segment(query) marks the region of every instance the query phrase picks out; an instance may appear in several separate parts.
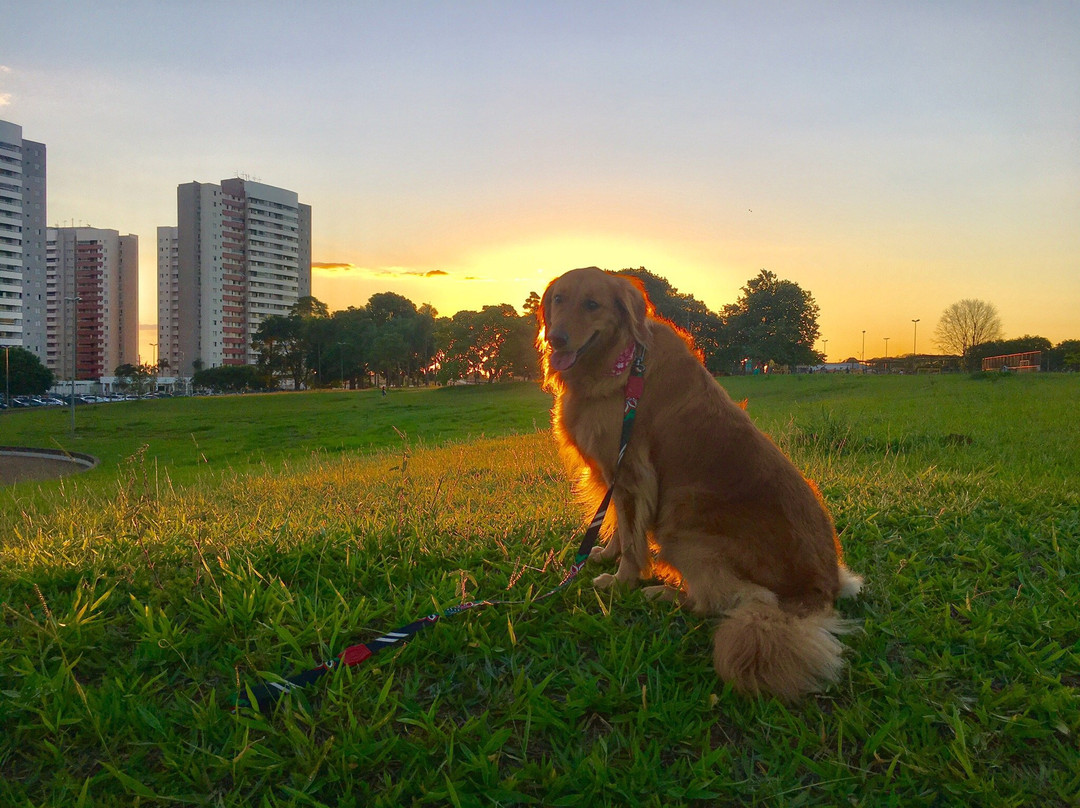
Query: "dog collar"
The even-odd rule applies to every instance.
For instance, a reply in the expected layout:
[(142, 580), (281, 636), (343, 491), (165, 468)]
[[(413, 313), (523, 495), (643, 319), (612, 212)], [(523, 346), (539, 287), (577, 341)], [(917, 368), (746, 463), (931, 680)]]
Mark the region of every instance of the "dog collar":
[(631, 342), (623, 352), (617, 358), (610, 372), (610, 376), (619, 376), (633, 363), (636, 346), (636, 342)]

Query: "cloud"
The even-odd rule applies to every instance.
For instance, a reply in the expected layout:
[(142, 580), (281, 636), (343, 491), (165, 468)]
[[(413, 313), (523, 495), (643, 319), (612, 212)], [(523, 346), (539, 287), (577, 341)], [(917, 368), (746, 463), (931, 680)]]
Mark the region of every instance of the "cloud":
[(441, 269), (423, 270), (408, 269), (403, 267), (366, 267), (347, 262), (311, 262), (312, 269), (321, 273), (334, 275), (343, 273), (347, 273), (365, 277), (378, 278), (432, 278), (447, 277), (451, 274)]
[(11, 104), (13, 97), (12, 93), (0, 93), (0, 107), (7, 106)]
[(156, 332), (158, 328), (158, 324), (140, 323), (139, 328), (140, 331), (152, 331)]

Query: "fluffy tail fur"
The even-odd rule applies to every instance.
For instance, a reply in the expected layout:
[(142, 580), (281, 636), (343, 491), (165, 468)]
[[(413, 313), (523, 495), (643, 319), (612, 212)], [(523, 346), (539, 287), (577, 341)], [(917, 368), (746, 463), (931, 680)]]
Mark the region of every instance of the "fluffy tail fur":
[(836, 680), (843, 667), (843, 647), (836, 635), (849, 632), (851, 625), (830, 612), (823, 611), (800, 617), (782, 611), (776, 603), (761, 599), (747, 599), (733, 609), (718, 627), (714, 635), (713, 662), (718, 675), (742, 693), (753, 695), (766, 692), (788, 701), (793, 701), (808, 693), (818, 691)]

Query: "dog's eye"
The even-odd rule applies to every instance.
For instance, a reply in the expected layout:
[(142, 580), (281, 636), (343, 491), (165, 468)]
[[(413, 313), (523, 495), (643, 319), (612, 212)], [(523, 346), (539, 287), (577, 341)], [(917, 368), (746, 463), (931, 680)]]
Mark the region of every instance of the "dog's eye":
[(584, 301), (583, 306), (587, 311), (594, 311), (598, 309), (600, 305), (597, 301), (589, 299)]
[(563, 296), (560, 294), (555, 294), (552, 299), (554, 304), (559, 304), (563, 301)]

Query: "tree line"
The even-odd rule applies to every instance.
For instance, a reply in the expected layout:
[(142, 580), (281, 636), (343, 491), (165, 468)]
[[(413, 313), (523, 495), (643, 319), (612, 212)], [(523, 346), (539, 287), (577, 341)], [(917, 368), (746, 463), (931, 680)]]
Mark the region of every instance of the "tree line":
[[(196, 386), (218, 389), (269, 389), (283, 381), (295, 389), (336, 387), (359, 388), (375, 385), (399, 386), (460, 381), (483, 382), (537, 378), (540, 364), (536, 348), (538, 293), (531, 292), (520, 315), (512, 304), (489, 305), (442, 318), (429, 304), (418, 306), (398, 293), (386, 292), (373, 295), (365, 306), (331, 312), (325, 303), (313, 297), (302, 298), (287, 316), (270, 316), (261, 323), (251, 343), (258, 357), (256, 366), (197, 369), (193, 381)], [(715, 313), (691, 294), (681, 293), (665, 279), (643, 268), (618, 272), (639, 279), (658, 313), (692, 335), (708, 367), (716, 373), (738, 370), (747, 360), (787, 365), (808, 364), (821, 361), (813, 346), (818, 336), (818, 308), (810, 293), (764, 269), (746, 284), (738, 301)]]
[[(331, 312), (326, 304), (313, 297), (302, 298), (286, 316), (271, 316), (262, 322), (251, 343), (258, 358), (255, 365), (205, 368), (196, 360), (192, 384), (197, 388), (227, 391), (276, 389), (284, 382), (295, 389), (408, 385), (536, 378), (540, 369), (535, 343), (540, 295), (532, 291), (523, 305), (523, 315), (507, 302), (441, 317), (428, 303), (418, 306), (400, 294), (385, 292), (372, 295), (366, 305)], [(692, 335), (707, 367), (715, 374), (744, 372), (757, 365), (794, 366), (820, 364), (825, 357), (813, 348), (819, 337), (818, 307), (811, 293), (765, 269), (744, 284), (736, 301), (714, 312), (691, 294), (680, 292), (664, 278), (642, 267), (617, 272), (638, 279), (658, 314)], [(947, 308), (935, 334), (941, 347), (957, 352), (967, 369), (977, 370), (982, 357), (1035, 350), (1044, 351), (1043, 368), (1050, 370), (1080, 370), (1080, 340), (1067, 340), (1054, 347), (1044, 337), (1028, 336), (1004, 341), (995, 308), (987, 303), (964, 300)], [(12, 394), (42, 394), (54, 383), (53, 375), (26, 349), (11, 347), (9, 382)], [(158, 373), (169, 370), (144, 364), (119, 366), (114, 375), (135, 390), (152, 389)]]

